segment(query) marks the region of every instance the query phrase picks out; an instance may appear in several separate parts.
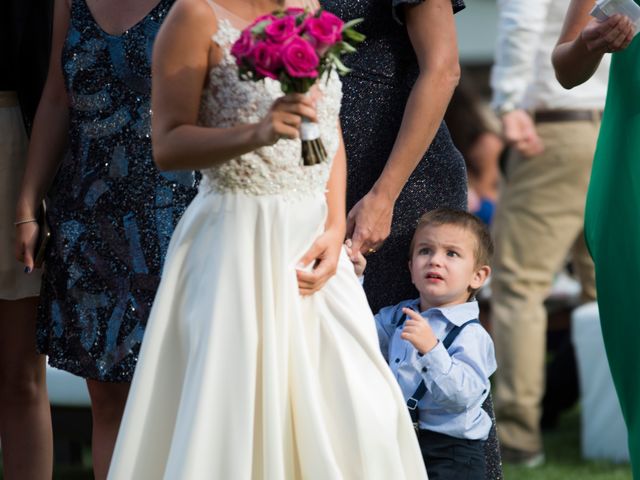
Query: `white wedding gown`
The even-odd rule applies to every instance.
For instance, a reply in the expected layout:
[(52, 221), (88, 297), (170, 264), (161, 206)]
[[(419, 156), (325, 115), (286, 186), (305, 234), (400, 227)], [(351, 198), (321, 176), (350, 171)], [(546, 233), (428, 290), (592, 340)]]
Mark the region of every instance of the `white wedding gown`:
[[(300, 142), (283, 140), (204, 172), (199, 193), (177, 226), (167, 255), (161, 283), (151, 313), (109, 473), (110, 480), (239, 480), (252, 479), (357, 480), (415, 480), (427, 477), (413, 428), (399, 389), (380, 352), (372, 313), (346, 254), (341, 255), (337, 273), (318, 293), (306, 298), (298, 294), (295, 265), (323, 229), (326, 214), (325, 191), (330, 165), (308, 167), (299, 166)], [(213, 69), (201, 105), (201, 125), (220, 127), (259, 121), (281, 93), (277, 82), (240, 82), (228, 47), (240, 34), (227, 20), (221, 20), (214, 40), (226, 51), (222, 63)], [(340, 81), (334, 76), (319, 83), (318, 115), (322, 136), (331, 159), (338, 149), (337, 123), (341, 98)]]

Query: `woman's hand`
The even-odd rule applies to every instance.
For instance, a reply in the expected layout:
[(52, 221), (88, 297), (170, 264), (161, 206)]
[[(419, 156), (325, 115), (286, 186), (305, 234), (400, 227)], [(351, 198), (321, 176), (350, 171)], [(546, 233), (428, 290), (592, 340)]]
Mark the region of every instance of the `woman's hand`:
[[(304, 296), (313, 294), (322, 288), (331, 277), (336, 273), (344, 235), (343, 229), (329, 228), (322, 233), (300, 260), (297, 270), (297, 277), (300, 294)], [(311, 270), (304, 268), (309, 265), (313, 266)]]
[(350, 211), (347, 218), (347, 238), (350, 238), (352, 242), (352, 249), (366, 254), (375, 252), (383, 243), (390, 234), (394, 203), (387, 197), (372, 190), (363, 197)]
[(592, 20), (585, 27), (580, 34), (582, 40), (587, 48), (590, 52), (605, 53), (610, 53), (619, 51), (624, 49), (630, 44), (633, 39), (635, 31), (635, 27), (629, 18), (625, 15), (615, 14), (604, 21)]
[(257, 124), (257, 129), (256, 133), (258, 141), (261, 145), (272, 145), (282, 138), (295, 139), (299, 137), (299, 128), (302, 121), (302, 117), (305, 117), (313, 122), (317, 121), (315, 105), (311, 97), (296, 93), (297, 94), (289, 94), (279, 98), (273, 104), (267, 115)]
[(27, 223), (23, 223), (16, 226), (15, 256), (17, 260), (25, 265), (25, 273), (30, 273), (34, 268), (34, 261), (35, 247), (39, 232), (39, 225), (35, 222), (31, 222)]

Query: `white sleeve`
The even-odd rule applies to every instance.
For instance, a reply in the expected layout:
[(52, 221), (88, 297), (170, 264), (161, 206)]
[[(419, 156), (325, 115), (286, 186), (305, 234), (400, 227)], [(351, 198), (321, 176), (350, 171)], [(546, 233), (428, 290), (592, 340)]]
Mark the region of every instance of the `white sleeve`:
[(497, 38), (494, 65), (491, 72), (491, 85), (493, 93), (492, 107), (497, 110), (511, 110), (519, 106), (532, 79), (537, 48), (542, 39), (549, 6), (552, 0), (497, 0), (499, 14)]

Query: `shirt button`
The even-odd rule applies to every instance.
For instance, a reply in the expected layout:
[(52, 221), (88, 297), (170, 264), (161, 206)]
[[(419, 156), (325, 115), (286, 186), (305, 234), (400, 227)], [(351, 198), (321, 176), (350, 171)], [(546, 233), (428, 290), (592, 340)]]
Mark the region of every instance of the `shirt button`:
[(395, 361), (395, 363), (399, 363), (400, 362), (400, 358), (396, 358)]
[(427, 368), (426, 367), (422, 367), (421, 371), (424, 373), (428, 372), (427, 371)]

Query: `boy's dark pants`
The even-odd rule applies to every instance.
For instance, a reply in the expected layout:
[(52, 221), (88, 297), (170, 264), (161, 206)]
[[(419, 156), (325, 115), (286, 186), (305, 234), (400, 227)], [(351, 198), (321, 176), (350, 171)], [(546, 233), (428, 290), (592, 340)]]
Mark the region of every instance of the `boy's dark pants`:
[(422, 454), (427, 470), (429, 480), (485, 480), (485, 458), (484, 447), (485, 441), (460, 439), (427, 430), (419, 430), (419, 442)]

